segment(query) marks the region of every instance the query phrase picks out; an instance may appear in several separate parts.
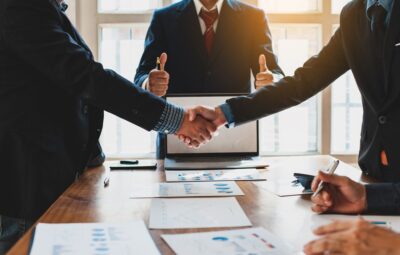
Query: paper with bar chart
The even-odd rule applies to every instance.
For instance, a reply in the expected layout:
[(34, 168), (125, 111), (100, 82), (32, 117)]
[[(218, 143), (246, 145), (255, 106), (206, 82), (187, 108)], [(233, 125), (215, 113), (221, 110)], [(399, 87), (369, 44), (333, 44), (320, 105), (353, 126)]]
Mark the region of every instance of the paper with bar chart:
[(162, 235), (162, 237), (177, 255), (201, 255), (205, 254), (210, 255), (218, 255), (222, 254), (227, 255), (245, 255), (249, 254), (254, 255), (285, 255), (294, 254), (289, 246), (283, 242), (277, 237), (263, 228), (251, 228), (246, 229), (226, 231), (198, 233), (186, 234)]
[(136, 185), (132, 188), (133, 190), (130, 196), (132, 198), (144, 198), (167, 197), (209, 197), (232, 196), (240, 196), (244, 195), (242, 191), (238, 185), (234, 182), (194, 182), (192, 183), (188, 182), (186, 183), (158, 183), (150, 185)]
[(95, 223), (50, 224), (39, 223), (36, 227), (31, 251), (29, 255), (65, 255), (69, 254), (80, 255), (124, 255), (137, 254), (137, 251), (141, 251), (141, 254), (152, 255), (158, 255), (160, 254), (153, 241), (143, 221), (136, 221), (119, 224)]
[(259, 170), (255, 169), (236, 169), (232, 170), (203, 170), (191, 171), (193, 170), (187, 171), (165, 171), (167, 182), (201, 182), (224, 181), (249, 181), (266, 180), (265, 176), (262, 176)]

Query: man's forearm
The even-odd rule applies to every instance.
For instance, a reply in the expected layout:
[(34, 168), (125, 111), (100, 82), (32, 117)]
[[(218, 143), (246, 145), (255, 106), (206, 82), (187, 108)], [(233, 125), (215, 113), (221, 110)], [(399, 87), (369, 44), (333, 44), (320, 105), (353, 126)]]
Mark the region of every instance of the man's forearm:
[(182, 124), (184, 118), (184, 114), (185, 112), (183, 108), (167, 103), (158, 123), (157, 124), (154, 129), (154, 131), (167, 134), (176, 134), (180, 128)]

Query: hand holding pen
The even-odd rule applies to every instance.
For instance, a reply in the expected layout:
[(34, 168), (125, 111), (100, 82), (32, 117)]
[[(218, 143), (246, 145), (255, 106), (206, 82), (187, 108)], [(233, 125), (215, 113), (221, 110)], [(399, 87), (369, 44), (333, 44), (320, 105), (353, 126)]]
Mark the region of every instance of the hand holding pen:
[[(334, 213), (357, 214), (364, 212), (367, 208), (366, 195), (366, 191), (365, 186), (352, 180), (347, 177), (335, 175), (320, 171), (312, 183), (312, 189), (315, 194), (311, 199), (313, 203), (312, 210), (317, 213)], [(329, 172), (333, 173), (334, 169)], [(334, 164), (330, 169), (335, 166)], [(319, 188), (320, 192), (317, 192)]]
[(169, 80), (170, 76), (169, 76), (168, 72), (165, 71), (165, 67), (167, 60), (167, 55), (166, 53), (162, 53), (158, 59), (157, 57), (156, 68), (151, 71), (150, 71), (147, 83), (145, 86), (147, 90), (156, 95), (161, 97), (166, 95), (168, 90)]

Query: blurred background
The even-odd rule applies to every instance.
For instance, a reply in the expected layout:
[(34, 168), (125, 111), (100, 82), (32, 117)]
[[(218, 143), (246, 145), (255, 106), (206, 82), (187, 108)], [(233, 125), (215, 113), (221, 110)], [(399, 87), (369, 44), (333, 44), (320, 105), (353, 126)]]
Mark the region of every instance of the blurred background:
[[(293, 155), (316, 154), (331, 154), (349, 163), (356, 163), (357, 157), (362, 117), (361, 98), (351, 73), (349, 72), (320, 94), (294, 108), (261, 120), (260, 150), (262, 155)], [(73, 23), (77, 26), (98, 60), (108, 68), (115, 70), (126, 78), (132, 81), (144, 47), (144, 39), (154, 10), (179, 1), (172, 0), (67, 0), (69, 5), (68, 14)], [(295, 69), (303, 64), (311, 56), (319, 52), (339, 26), (339, 15), (342, 8), (349, 0), (242, 0), (264, 10), (268, 18), (272, 33), (275, 53), (278, 57), (280, 65), (287, 75), (292, 75)], [(147, 132), (106, 112), (103, 133), (101, 143), (108, 158), (137, 157), (143, 158), (154, 157), (156, 134)]]

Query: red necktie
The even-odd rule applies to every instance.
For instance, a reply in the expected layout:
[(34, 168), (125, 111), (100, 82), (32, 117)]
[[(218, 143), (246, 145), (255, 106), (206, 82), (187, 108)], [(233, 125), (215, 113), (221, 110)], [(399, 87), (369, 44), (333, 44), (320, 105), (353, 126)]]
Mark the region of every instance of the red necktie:
[(215, 22), (218, 18), (218, 11), (219, 10), (215, 9), (212, 11), (205, 11), (203, 8), (200, 13), (200, 17), (205, 23), (206, 27), (206, 31), (204, 34), (205, 46), (209, 55), (210, 55), (212, 48), (214, 40), (215, 34), (213, 26)]

